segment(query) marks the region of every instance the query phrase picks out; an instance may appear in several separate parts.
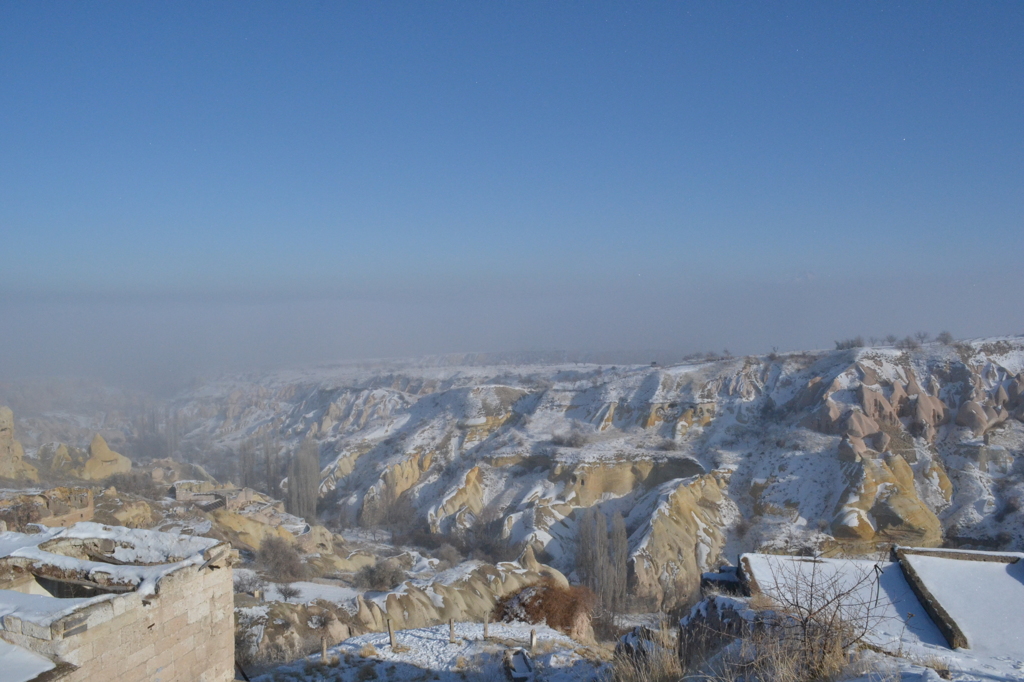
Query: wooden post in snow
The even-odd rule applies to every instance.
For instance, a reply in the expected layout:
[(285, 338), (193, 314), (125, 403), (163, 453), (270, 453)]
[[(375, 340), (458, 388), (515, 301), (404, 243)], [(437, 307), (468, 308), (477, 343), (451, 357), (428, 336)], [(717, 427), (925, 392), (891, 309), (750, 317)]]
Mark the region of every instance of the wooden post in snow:
[(328, 660), (327, 649), (327, 637), (322, 635), (321, 640), (321, 662), (326, 664)]
[(450, 617), (449, 622), (450, 637), (449, 641), (452, 645), (456, 643), (454, 627), (454, 619)]
[(483, 632), (483, 639), (486, 641), (489, 635), (489, 615), (484, 617)]
[(390, 647), (393, 649), (395, 648), (395, 639), (392, 621), (389, 617), (387, 620), (387, 626), (388, 630)]
[(530, 648), (531, 652), (535, 650), (537, 642), (537, 634), (536, 629), (531, 629), (530, 636)]

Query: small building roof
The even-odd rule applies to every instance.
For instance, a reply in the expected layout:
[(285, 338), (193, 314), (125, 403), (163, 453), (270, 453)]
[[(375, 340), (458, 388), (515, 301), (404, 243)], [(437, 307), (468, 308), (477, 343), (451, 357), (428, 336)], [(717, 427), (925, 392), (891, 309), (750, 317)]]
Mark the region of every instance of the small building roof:
[(55, 668), (55, 664), (47, 658), (22, 647), (0, 640), (0, 669), (4, 681), (11, 682), (29, 682), (38, 676)]

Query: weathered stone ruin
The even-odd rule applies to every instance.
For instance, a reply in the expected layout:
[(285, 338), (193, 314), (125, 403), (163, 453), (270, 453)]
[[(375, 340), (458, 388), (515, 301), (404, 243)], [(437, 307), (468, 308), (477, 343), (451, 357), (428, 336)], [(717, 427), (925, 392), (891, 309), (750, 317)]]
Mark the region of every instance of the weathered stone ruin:
[(27, 676), (18, 677), (16, 682), (28, 682), (43, 674), (48, 682), (72, 682), (103, 679), (112, 682), (140, 682), (159, 679), (166, 682), (225, 681), (234, 678), (232, 552), (227, 545), (212, 539), (84, 523), (34, 534), (0, 533), (0, 647), (26, 664)]
[(59, 487), (36, 493), (14, 494), (0, 499), (0, 520), (7, 526), (3, 530), (26, 531), (28, 524), (39, 524), (50, 527), (67, 527), (79, 522), (92, 520), (95, 512), (93, 491), (87, 488), (69, 487)]

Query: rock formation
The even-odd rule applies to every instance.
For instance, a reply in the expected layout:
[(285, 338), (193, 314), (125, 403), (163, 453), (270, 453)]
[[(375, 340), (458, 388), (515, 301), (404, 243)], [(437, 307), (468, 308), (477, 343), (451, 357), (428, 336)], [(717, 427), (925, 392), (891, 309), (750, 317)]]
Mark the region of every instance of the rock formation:
[[(664, 610), (687, 603), (697, 590), (701, 573), (710, 570), (721, 551), (726, 539), (724, 528), (728, 519), (736, 515), (735, 507), (724, 494), (728, 484), (728, 472), (713, 472), (706, 475), (667, 482), (656, 488), (633, 509), (641, 511), (642, 525), (633, 533), (630, 556), (632, 563), (632, 590), (638, 598), (651, 600), (653, 608)], [(653, 511), (648, 513), (645, 506), (653, 506)]]
[(116, 474), (125, 474), (131, 472), (132, 464), (130, 459), (110, 449), (105, 440), (100, 434), (95, 434), (87, 451), (61, 444), (50, 444), (40, 449), (39, 455), (41, 459), (48, 460), (50, 470), (54, 473), (90, 481), (100, 481)]
[(38, 473), (36, 468), (24, 460), (24, 451), (22, 445), (14, 437), (14, 419), (12, 411), (7, 406), (0, 406), (0, 478), (16, 480), (39, 481)]

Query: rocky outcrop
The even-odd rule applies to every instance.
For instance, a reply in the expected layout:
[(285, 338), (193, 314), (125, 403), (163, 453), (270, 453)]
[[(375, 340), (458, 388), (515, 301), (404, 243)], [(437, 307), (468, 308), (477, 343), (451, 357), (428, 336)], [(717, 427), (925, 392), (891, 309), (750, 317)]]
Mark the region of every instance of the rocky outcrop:
[(211, 511), (209, 515), (219, 533), (234, 547), (239, 549), (258, 550), (263, 542), (270, 537), (279, 538), (289, 543), (295, 543), (295, 536), (285, 528), (280, 525), (271, 525), (258, 519), (222, 508)]
[(885, 459), (862, 459), (845, 465), (850, 485), (831, 525), (831, 532), (836, 539), (870, 552), (878, 542), (903, 544), (915, 546), (938, 546), (942, 541), (942, 526), (935, 513), (919, 497), (916, 490), (913, 470), (901, 455), (892, 455)]
[(453, 489), (440, 503), (427, 512), (427, 519), (432, 532), (439, 533), (449, 529), (453, 526), (466, 528), (469, 524), (468, 514), (479, 515), (483, 508), (482, 470), (478, 467), (473, 467), (465, 473), (462, 484)]
[(78, 475), (85, 480), (102, 480), (116, 474), (125, 474), (131, 470), (132, 464), (130, 459), (110, 449), (102, 436), (97, 433), (89, 445), (89, 458), (84, 464)]
[(351, 625), (351, 617), (340, 607), (326, 602), (304, 603), (275, 602), (263, 603), (247, 595), (235, 594), (236, 653), (239, 663), (248, 666), (249, 661), (293, 659), (308, 654), (310, 648), (326, 638), (328, 646), (332, 646), (358, 633)]
[[(638, 529), (633, 532), (631, 539), (631, 584), (636, 597), (650, 600), (655, 608), (666, 609), (685, 603), (697, 592), (701, 573), (710, 569), (720, 553), (726, 539), (724, 529), (727, 520), (736, 514), (735, 506), (725, 494), (728, 482), (728, 473), (715, 471), (705, 475), (663, 483), (637, 504), (627, 523), (637, 518), (643, 519)], [(646, 507), (654, 507), (649, 513)]]
[(0, 406), (0, 478), (16, 480), (39, 481), (38, 470), (24, 459), (24, 451), (22, 445), (14, 438), (14, 419), (12, 411), (8, 407)]
[(419, 628), (446, 622), (450, 618), (460, 621), (481, 621), (491, 613), (498, 599), (530, 585), (538, 583), (546, 579), (565, 586), (569, 583), (561, 573), (537, 562), (530, 549), (518, 562), (506, 562), (495, 565), (480, 564), (465, 573), (455, 572), (453, 577), (448, 579), (442, 574), (428, 584), (407, 582), (397, 589), (384, 595), (370, 599), (358, 598), (358, 609), (354, 618), (363, 629), (373, 631), (385, 631), (389, 617), (395, 629)]
[(563, 496), (565, 501), (576, 506), (589, 507), (607, 496), (619, 497), (631, 493), (639, 487), (650, 488), (671, 480), (702, 474), (704, 470), (700, 463), (691, 458), (678, 458), (649, 459), (576, 464), (568, 466), (556, 466), (553, 472), (554, 477), (568, 479)]
[(116, 474), (128, 474), (133, 467), (130, 459), (110, 449), (105, 439), (99, 434), (95, 434), (87, 451), (61, 444), (50, 444), (40, 449), (39, 457), (48, 463), (50, 471), (57, 474), (89, 481), (100, 481)]

